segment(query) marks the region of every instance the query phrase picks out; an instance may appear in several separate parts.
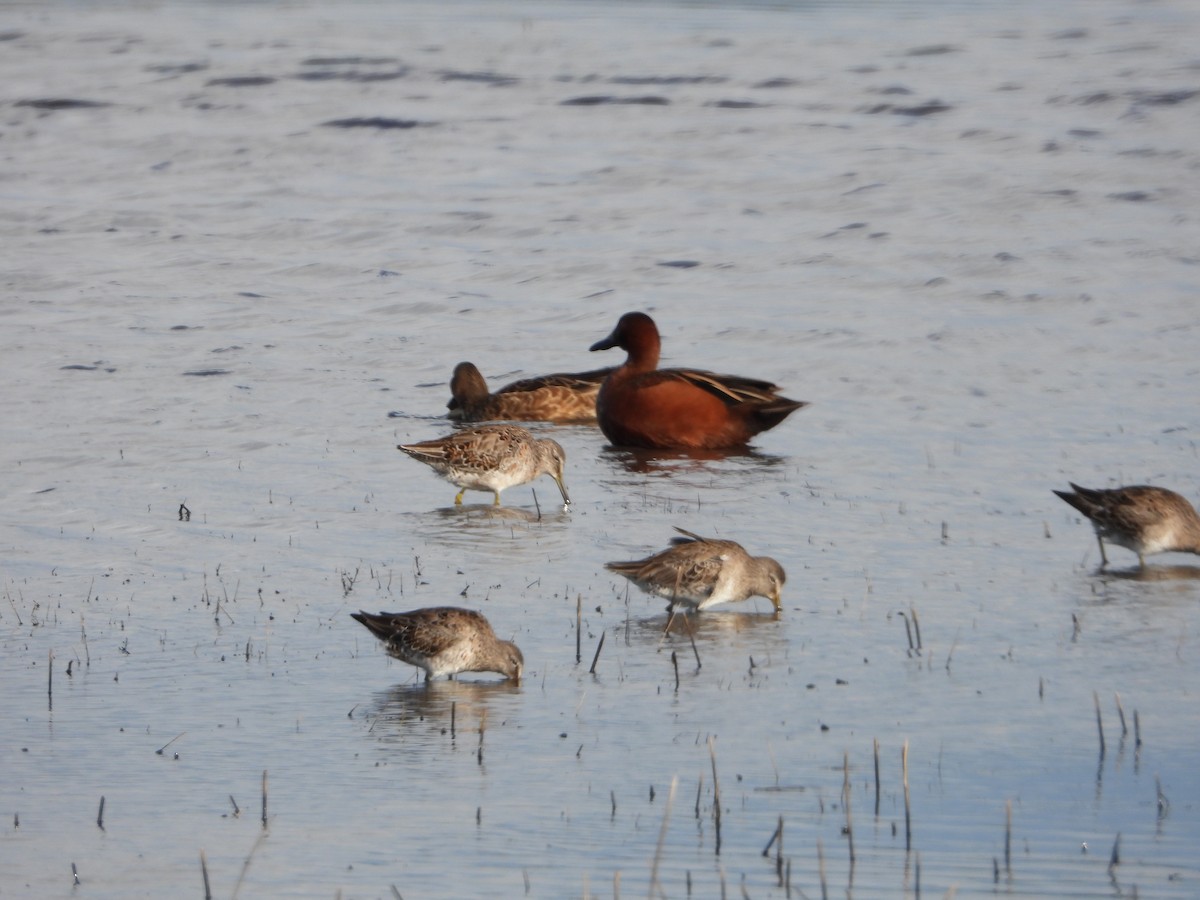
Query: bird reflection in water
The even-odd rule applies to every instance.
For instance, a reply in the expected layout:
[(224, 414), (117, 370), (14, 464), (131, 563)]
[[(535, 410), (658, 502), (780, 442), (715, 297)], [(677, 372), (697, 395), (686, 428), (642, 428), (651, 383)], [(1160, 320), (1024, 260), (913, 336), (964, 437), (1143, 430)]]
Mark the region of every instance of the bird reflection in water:
[(1127, 569), (1105, 569), (1101, 577), (1106, 578), (1144, 582), (1155, 582), (1188, 581), (1200, 580), (1200, 567), (1189, 565), (1170, 565), (1148, 566), (1143, 567), (1137, 565)]
[(671, 450), (665, 449), (617, 448), (610, 446), (603, 449), (600, 455), (633, 474), (641, 475), (672, 474), (687, 472), (717, 472), (722, 462), (741, 469), (774, 467), (785, 462), (785, 458), (750, 448)]
[(377, 694), (367, 714), (372, 720), (369, 732), (385, 740), (410, 742), (414, 739), (454, 739), (462, 734), (480, 734), (488, 722), (501, 723), (507, 720), (521, 692), (520, 685), (510, 681), (483, 681), (437, 680), (426, 682), (398, 685)]

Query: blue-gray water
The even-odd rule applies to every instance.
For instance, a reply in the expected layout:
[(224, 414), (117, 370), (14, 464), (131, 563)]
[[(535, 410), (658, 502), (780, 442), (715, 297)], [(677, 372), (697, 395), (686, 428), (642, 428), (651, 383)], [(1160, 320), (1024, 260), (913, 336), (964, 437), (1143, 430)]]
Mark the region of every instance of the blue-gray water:
[[(822, 893), (855, 896), (1195, 896), (1200, 566), (1191, 557), (1161, 557), (1139, 578), (1119, 547), (1102, 575), (1092, 531), (1051, 489), (1151, 481), (1200, 498), (1196, 473), (1197, 11), (1185, 2), (1060, 5), (595, 6), (575, 3), (10, 5), (0, 14), (2, 300), (0, 510), (0, 896), (202, 897), (201, 851), (215, 897), (670, 896), (787, 897)], [(455, 490), (394, 446), (439, 435), (452, 366), (470, 358), (492, 382), (619, 362), (585, 350), (631, 308), (651, 311), (663, 332), (665, 362), (769, 378), (813, 404), (729, 459), (634, 460), (587, 427), (549, 429), (566, 448), (573, 509), (562, 514), (548, 480), (505, 492), (505, 507), (450, 508)], [(602, 568), (665, 547), (674, 526), (735, 539), (788, 568), (782, 616), (763, 599), (708, 614), (664, 640), (662, 607)], [(480, 609), (525, 651), (529, 677), (515, 690), (488, 677), (422, 687), (410, 667), (389, 660), (348, 613), (449, 603)], [(911, 849), (907, 853), (901, 755), (907, 743)], [(411, 127), (330, 127), (355, 117)], [(842, 796), (847, 762), (854, 866)]]

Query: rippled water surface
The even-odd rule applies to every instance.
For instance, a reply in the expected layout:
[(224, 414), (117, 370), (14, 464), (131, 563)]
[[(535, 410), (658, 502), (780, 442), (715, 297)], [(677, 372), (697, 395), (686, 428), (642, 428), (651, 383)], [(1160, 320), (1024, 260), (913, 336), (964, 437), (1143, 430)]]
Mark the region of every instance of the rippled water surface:
[[(252, 897), (890, 896), (1193, 897), (1199, 892), (1200, 560), (1165, 555), (1140, 574), (1119, 547), (1103, 574), (1091, 530), (1051, 489), (1149, 481), (1198, 499), (1196, 432), (1200, 69), (1193, 4), (1098, 2), (1057, 4), (817, 4), (777, 8), (574, 4), (22, 4), (0, 13), (0, 236), (4, 247), (0, 472), (0, 897), (165, 897)], [(453, 508), (454, 488), (394, 448), (450, 430), (442, 416), (454, 363), (472, 359), (493, 383), (620, 362), (585, 350), (631, 308), (651, 312), (663, 332), (664, 362), (768, 378), (810, 404), (739, 455), (649, 457), (611, 449), (591, 426), (544, 428), (566, 447), (572, 508), (564, 513), (549, 479)], [(690, 633), (602, 567), (665, 547), (674, 526), (737, 540), (787, 567), (783, 614), (761, 599), (698, 616)], [(486, 675), (424, 686), (348, 615), (446, 604), (478, 608), (525, 652), (528, 678), (517, 688)]]

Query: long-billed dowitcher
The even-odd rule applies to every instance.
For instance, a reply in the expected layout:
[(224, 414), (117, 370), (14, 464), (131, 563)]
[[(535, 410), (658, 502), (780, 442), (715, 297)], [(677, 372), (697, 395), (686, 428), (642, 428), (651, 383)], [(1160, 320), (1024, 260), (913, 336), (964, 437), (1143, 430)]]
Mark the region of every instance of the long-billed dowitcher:
[(1200, 518), (1192, 505), (1178, 493), (1161, 487), (1138, 485), (1106, 489), (1088, 489), (1070, 482), (1073, 492), (1053, 491), (1061, 498), (1088, 518), (1094, 527), (1102, 558), (1102, 567), (1108, 564), (1104, 545), (1105, 541), (1130, 549), (1137, 554), (1140, 566), (1145, 567), (1145, 555), (1174, 551), (1200, 554)]
[(661, 346), (659, 332), (653, 320), (640, 311), (623, 314), (612, 334), (590, 346), (592, 351), (619, 347), (627, 351), (627, 360), (606, 379), (597, 398), (597, 416), (602, 431), (614, 446), (668, 449), (721, 449), (742, 446), (758, 433), (778, 425), (786, 416), (808, 404), (778, 395), (779, 388), (771, 382), (686, 369), (657, 369)]
[(469, 362), (460, 362), (455, 369), (450, 383), (452, 398), (448, 403), (447, 418), (467, 422), (493, 421), (500, 420), (571, 422), (594, 422), (596, 418), (596, 398), (603, 380), (612, 371), (612, 367), (581, 373), (558, 373), (528, 378), (505, 385), (494, 393), (489, 393), (486, 381), (475, 365)]
[(682, 537), (672, 538), (672, 547), (642, 560), (606, 563), (606, 568), (627, 578), (648, 593), (667, 598), (670, 607), (686, 606), (701, 610), (721, 603), (743, 601), (752, 596), (763, 596), (769, 598), (777, 611), (781, 610), (781, 591), (786, 579), (783, 567), (772, 557), (751, 557), (741, 545), (733, 541), (706, 538), (676, 527)]
[(537, 439), (526, 429), (513, 425), (485, 425), (456, 432), (441, 438), (412, 444), (398, 444), (398, 449), (429, 466), (460, 489), (454, 503), (461, 504), (465, 490), (492, 491), (495, 505), (500, 505), (500, 491), (511, 486), (529, 483), (544, 473), (554, 478), (566, 506), (570, 501), (563, 479), (566, 452), (555, 440)]
[(399, 613), (351, 613), (352, 617), (366, 627), (383, 643), (388, 654), (425, 671), (426, 681), (444, 675), (452, 676), (461, 672), (497, 672), (516, 682), (520, 680), (524, 664), (523, 654), (514, 643), (498, 639), (486, 618), (478, 612), (454, 607), (434, 607)]

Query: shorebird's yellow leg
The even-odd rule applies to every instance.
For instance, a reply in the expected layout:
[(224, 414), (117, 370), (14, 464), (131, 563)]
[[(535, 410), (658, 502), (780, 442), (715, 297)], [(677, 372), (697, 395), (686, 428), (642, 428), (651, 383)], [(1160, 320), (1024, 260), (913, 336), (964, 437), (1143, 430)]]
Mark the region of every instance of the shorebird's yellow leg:
[(499, 491), (494, 491), (494, 501), (493, 506), (500, 506), (501, 504)]
[(458, 492), (455, 498), (455, 505), (462, 505), (463, 497), (465, 492), (465, 488)]

